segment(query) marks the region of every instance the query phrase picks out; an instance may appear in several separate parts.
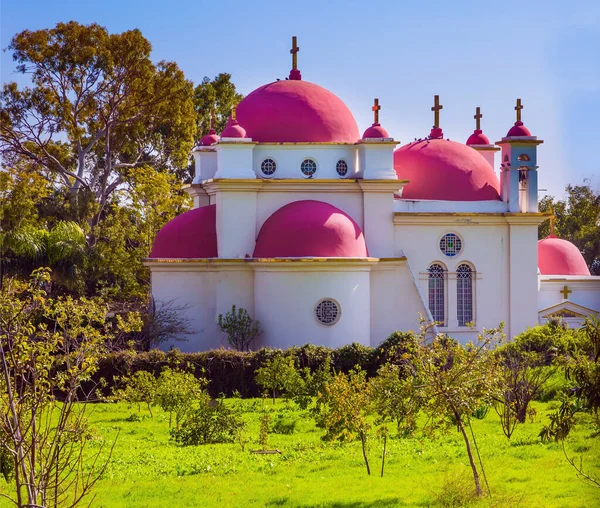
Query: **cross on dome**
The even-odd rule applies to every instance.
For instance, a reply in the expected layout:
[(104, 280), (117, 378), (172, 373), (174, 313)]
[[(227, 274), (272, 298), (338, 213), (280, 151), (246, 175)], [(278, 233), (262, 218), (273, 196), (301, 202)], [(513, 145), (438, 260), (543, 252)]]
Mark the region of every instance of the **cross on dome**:
[(521, 122), (521, 111), (524, 107), (522, 104), (521, 100), (522, 99), (518, 98), (514, 109), (516, 110), (516, 120), (517, 122)]
[(293, 35), (292, 40), (292, 47), (290, 50), (290, 54), (292, 54), (292, 70), (290, 71), (289, 80), (301, 80), (301, 74), (298, 69), (297, 60), (297, 54), (301, 48), (297, 44), (297, 37)]
[(231, 107), (231, 118), (232, 120), (236, 120), (236, 113), (237, 105), (235, 104), (234, 103)]
[(480, 121), (483, 116), (480, 111), (481, 108), (480, 107), (476, 107), (476, 115), (475, 113), (474, 118), (476, 121), (476, 130), (481, 130), (481, 123)]
[(553, 207), (551, 210), (551, 216), (549, 217), (550, 225), (550, 235), (548, 235), (552, 237), (555, 236), (555, 221), (556, 217), (555, 212)]
[(374, 113), (374, 124), (379, 124), (379, 111), (381, 110), (381, 106), (379, 104), (379, 100), (380, 99), (376, 98), (374, 100), (374, 104), (372, 108), (372, 110)]
[(439, 95), (434, 95), (434, 106), (430, 108), (434, 113), (434, 124), (430, 134), (430, 138), (434, 139), (438, 139), (443, 138), (443, 132), (439, 125), (440, 124), (439, 113), (443, 106), (439, 102)]

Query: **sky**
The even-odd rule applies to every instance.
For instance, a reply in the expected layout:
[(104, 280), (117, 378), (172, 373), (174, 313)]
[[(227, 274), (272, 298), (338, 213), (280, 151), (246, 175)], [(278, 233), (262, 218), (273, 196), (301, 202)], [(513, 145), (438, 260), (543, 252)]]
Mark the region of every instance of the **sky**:
[[(433, 94), (439, 94), (442, 105), (441, 122), (445, 137), (464, 142), (474, 129), (475, 106), (483, 108), (482, 128), (493, 143), (504, 136), (515, 120), (514, 101), (519, 97), (524, 102), (523, 121), (533, 134), (544, 141), (538, 152), (540, 195), (563, 197), (566, 184), (581, 184), (587, 177), (595, 188), (600, 189), (600, 162), (595, 144), (600, 138), (600, 3), (596, 0), (559, 1), (547, 0), (490, 2), (454, 0), (420, 2), (333, 0), (254, 1), (122, 0), (0, 0), (0, 48), (6, 49), (13, 35), (21, 31), (54, 27), (57, 22), (73, 20), (86, 24), (94, 22), (104, 26), (112, 33), (138, 28), (153, 46), (152, 59), (174, 61), (194, 83), (227, 71), (241, 93), (248, 94), (258, 86), (287, 76), (291, 67), (291, 37), (296, 34), (300, 48), (298, 63), (304, 79), (323, 86), (342, 98), (354, 114), (361, 132), (372, 123), (371, 105), (377, 96), (381, 104), (380, 122), (395, 139), (404, 143), (428, 135), (432, 122)], [(1, 82), (17, 81), (24, 86), (26, 77), (17, 75), (10, 51), (1, 52)]]

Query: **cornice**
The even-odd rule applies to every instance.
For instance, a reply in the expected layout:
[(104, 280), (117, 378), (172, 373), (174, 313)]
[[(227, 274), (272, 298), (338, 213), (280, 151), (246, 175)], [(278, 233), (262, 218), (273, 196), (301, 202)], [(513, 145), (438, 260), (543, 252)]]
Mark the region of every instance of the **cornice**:
[(522, 225), (538, 225), (548, 219), (550, 215), (545, 213), (499, 213), (485, 212), (481, 213), (473, 212), (394, 212), (394, 225), (405, 224), (416, 225), (421, 224), (428, 225), (437, 224), (456, 225), (456, 224), (477, 226), (494, 224), (499, 225), (513, 224)]
[(506, 137), (499, 141), (495, 142), (496, 145), (509, 144), (529, 144), (538, 145), (543, 143), (543, 140), (539, 140), (535, 137), (527, 137), (513, 136), (511, 137)]

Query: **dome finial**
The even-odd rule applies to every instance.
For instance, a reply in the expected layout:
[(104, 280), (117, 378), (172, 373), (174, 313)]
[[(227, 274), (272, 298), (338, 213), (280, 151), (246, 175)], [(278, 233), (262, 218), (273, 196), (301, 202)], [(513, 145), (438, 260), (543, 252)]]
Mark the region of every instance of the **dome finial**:
[(235, 121), (236, 119), (236, 113), (237, 105), (235, 104), (234, 103), (231, 107), (231, 119)]
[(298, 69), (297, 62), (297, 54), (300, 49), (297, 43), (297, 37), (293, 35), (292, 40), (292, 47), (290, 51), (292, 55), (292, 70), (290, 71), (289, 80), (301, 80), (301, 74)]
[(550, 211), (551, 211), (551, 216), (549, 217), (550, 225), (550, 232), (549, 237), (556, 237), (555, 232), (555, 219), (556, 219), (554, 207), (552, 207)]
[(381, 106), (379, 104), (379, 100), (380, 99), (376, 98), (374, 100), (374, 104), (372, 108), (372, 110), (374, 113), (374, 125), (379, 124), (379, 111), (381, 110)]
[(521, 122), (521, 111), (524, 107), (523, 106), (520, 98), (518, 98), (516, 102), (516, 105), (514, 109), (516, 110), (516, 120), (517, 122)]
[(481, 108), (480, 107), (476, 107), (476, 115), (475, 113), (474, 118), (476, 121), (476, 130), (480, 131), (481, 129), (481, 123), (480, 121), (483, 116), (480, 111)]
[(434, 112), (434, 124), (430, 134), (430, 138), (434, 139), (443, 138), (443, 132), (440, 126), (439, 111), (444, 108), (439, 102), (439, 95), (434, 95), (434, 105), (430, 110)]

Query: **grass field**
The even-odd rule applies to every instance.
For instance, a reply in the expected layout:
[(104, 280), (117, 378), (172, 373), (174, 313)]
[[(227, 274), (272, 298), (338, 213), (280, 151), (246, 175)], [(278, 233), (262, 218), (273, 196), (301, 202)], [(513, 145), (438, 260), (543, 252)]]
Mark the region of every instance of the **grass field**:
[[(462, 506), (468, 502), (468, 494), (473, 488), (472, 478), (462, 440), (457, 432), (453, 431), (434, 440), (423, 437), (419, 431), (415, 437), (389, 439), (384, 478), (379, 477), (381, 462), (381, 442), (373, 440), (369, 446), (373, 476), (367, 476), (359, 444), (334, 445), (320, 441), (321, 431), (308, 416), (296, 410), (299, 421), (294, 435), (269, 435), (269, 445), (282, 451), (282, 455), (257, 455), (250, 452), (257, 448), (259, 411), (263, 401), (233, 400), (227, 403), (243, 404), (247, 426), (245, 452), (238, 443), (179, 447), (169, 441), (168, 416), (156, 408), (152, 419), (142, 410), (142, 421), (129, 421), (138, 410), (123, 404), (99, 404), (94, 406), (90, 417), (97, 439), (91, 444), (95, 447), (118, 438), (109, 468), (95, 489), (93, 506), (114, 507), (295, 506), (356, 507), (427, 506)], [(600, 506), (600, 490), (584, 485), (566, 461), (559, 444), (542, 444), (537, 436), (546, 414), (554, 405), (537, 403), (537, 421), (519, 426), (510, 442), (502, 434), (497, 415), (491, 410), (484, 420), (473, 422), (492, 495), (473, 504), (477, 506), (564, 506), (585, 507)], [(600, 474), (600, 439), (592, 436), (589, 416), (584, 415), (580, 424), (566, 442), (570, 455), (582, 455), (586, 469)], [(283, 410), (288, 404), (279, 399), (274, 410)], [(0, 479), (0, 490), (8, 486)], [(0, 506), (10, 506), (6, 502), (0, 501)]]

